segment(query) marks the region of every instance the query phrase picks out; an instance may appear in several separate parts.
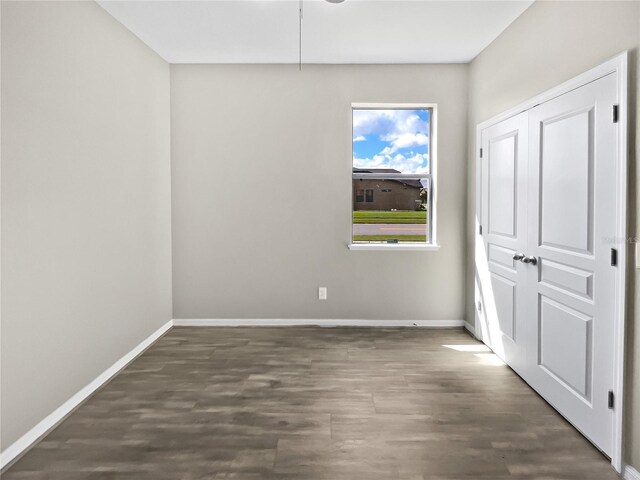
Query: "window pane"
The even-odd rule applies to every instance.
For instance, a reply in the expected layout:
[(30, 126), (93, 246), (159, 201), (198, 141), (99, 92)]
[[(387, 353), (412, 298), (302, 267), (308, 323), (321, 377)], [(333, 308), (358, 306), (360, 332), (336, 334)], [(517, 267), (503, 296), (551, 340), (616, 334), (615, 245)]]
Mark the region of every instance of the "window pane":
[(430, 157), (431, 109), (353, 109), (353, 167), (363, 172), (417, 174), (429, 173), (430, 163)]
[(372, 203), (373, 201), (373, 189), (366, 189), (365, 192), (365, 199), (367, 203)]
[(365, 203), (354, 201), (353, 210), (353, 243), (383, 243), (426, 242), (428, 237), (428, 220), (427, 215), (429, 196), (428, 188), (429, 184), (429, 178), (417, 180), (395, 179), (353, 179), (353, 188), (355, 192), (365, 191)]

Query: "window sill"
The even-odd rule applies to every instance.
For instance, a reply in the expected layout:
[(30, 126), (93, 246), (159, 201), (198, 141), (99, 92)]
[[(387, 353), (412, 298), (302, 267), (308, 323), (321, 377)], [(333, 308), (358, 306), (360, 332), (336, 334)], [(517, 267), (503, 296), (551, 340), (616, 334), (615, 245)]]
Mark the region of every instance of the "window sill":
[(374, 251), (438, 251), (441, 247), (436, 244), (417, 244), (413, 243), (397, 244), (353, 244), (348, 244), (349, 250)]

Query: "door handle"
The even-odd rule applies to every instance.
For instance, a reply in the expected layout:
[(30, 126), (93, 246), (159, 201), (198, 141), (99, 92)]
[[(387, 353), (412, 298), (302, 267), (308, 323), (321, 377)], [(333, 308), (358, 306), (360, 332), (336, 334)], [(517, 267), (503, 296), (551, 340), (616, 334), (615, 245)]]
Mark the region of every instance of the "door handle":
[(529, 257), (524, 257), (522, 260), (523, 263), (528, 264), (537, 265), (537, 258), (534, 256), (527, 256)]
[(519, 261), (517, 260), (523, 260), (525, 257), (526, 256), (522, 253), (515, 253), (513, 256), (513, 260)]

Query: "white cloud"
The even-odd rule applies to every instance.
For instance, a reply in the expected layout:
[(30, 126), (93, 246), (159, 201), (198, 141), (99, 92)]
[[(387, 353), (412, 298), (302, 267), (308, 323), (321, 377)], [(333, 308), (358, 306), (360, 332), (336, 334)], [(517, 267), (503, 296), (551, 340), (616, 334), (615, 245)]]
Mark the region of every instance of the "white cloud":
[(382, 140), (390, 143), (381, 154), (391, 154), (396, 152), (400, 149), (427, 145), (429, 141), (428, 123), (424, 121), (412, 110), (386, 109), (384, 110), (354, 110), (353, 115), (353, 131), (356, 139), (368, 135), (374, 135)]
[(394, 150), (391, 146), (387, 146), (379, 153), (382, 155), (389, 155), (395, 152), (395, 148)]
[(402, 133), (404, 134), (395, 135), (395, 134), (384, 136), (382, 140), (390, 142), (390, 153), (394, 153), (399, 149), (417, 146), (423, 146), (428, 145), (429, 139), (427, 135), (423, 133)]
[(356, 158), (353, 159), (353, 166), (357, 168), (393, 168), (388, 166), (387, 161), (387, 156), (381, 155), (375, 155), (374, 157), (362, 159)]
[(357, 142), (366, 141), (366, 137), (364, 135), (360, 135), (353, 138), (353, 142)]
[(416, 133), (421, 132), (425, 133), (426, 126), (414, 112), (413, 110), (391, 109), (383, 109), (381, 110), (354, 110), (353, 115), (353, 128), (354, 136), (373, 134), (382, 135), (394, 133)]
[(403, 173), (428, 173), (429, 169), (428, 154), (417, 154), (407, 157), (401, 154), (392, 155), (386, 154), (379, 154), (369, 158), (354, 158), (353, 162), (353, 166), (357, 168), (391, 168)]

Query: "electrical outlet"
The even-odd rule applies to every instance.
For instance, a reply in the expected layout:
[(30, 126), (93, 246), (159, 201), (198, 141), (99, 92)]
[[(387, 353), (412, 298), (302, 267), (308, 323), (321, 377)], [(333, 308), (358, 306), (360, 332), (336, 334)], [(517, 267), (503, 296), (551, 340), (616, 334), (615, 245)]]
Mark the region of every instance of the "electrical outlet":
[(319, 287), (318, 290), (318, 299), (321, 300), (326, 300), (327, 298), (327, 288), (325, 287)]

